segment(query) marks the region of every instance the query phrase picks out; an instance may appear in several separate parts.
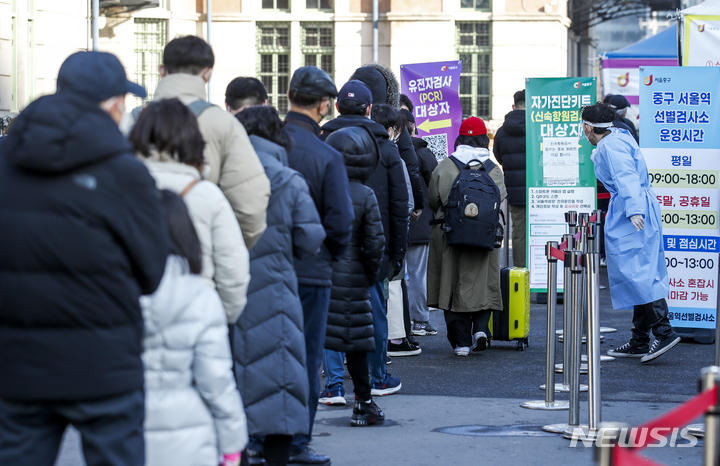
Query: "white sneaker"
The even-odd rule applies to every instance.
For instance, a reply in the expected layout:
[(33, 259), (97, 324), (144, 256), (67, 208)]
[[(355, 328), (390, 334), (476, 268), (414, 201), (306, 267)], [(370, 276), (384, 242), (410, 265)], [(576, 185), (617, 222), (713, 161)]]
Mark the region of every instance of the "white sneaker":
[(483, 331), (473, 334), (473, 344), (471, 349), (474, 351), (484, 351), (487, 347), (487, 335)]
[(454, 354), (457, 356), (463, 356), (467, 357), (469, 355), (470, 351), (470, 347), (456, 347), (454, 350)]

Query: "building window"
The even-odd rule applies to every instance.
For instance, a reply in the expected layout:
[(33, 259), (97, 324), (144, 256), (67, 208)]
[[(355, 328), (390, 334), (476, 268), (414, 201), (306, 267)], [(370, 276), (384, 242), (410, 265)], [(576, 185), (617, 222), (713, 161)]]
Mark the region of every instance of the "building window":
[(489, 118), (491, 114), (491, 22), (457, 22), (456, 27), (456, 47), (458, 58), (462, 60), (463, 64), (459, 87), (459, 94), (464, 118), (471, 116), (483, 118)]
[(146, 89), (147, 93), (147, 99), (135, 98), (135, 105), (139, 106), (152, 99), (160, 77), (159, 72), (159, 66), (162, 62), (163, 51), (167, 41), (166, 21), (159, 19), (151, 19), (135, 18), (135, 60), (136, 64), (135, 69), (135, 81)]
[(491, 11), (491, 0), (460, 0), (460, 4), (461, 8), (473, 9), (481, 11)]
[(262, 0), (262, 9), (270, 9), (285, 10), (289, 10), (289, 0)]
[(333, 0), (306, 0), (306, 9), (333, 10)]
[(334, 72), (334, 39), (333, 23), (321, 23), (317, 24), (309, 23), (302, 23), (302, 42), (301, 40), (304, 66), (315, 66), (322, 69), (332, 76)]
[(286, 94), (288, 90), (290, 77), (290, 25), (286, 23), (258, 23), (258, 31), (257, 46), (259, 57), (257, 75), (267, 90), (270, 104), (276, 108), (280, 114), (285, 115), (288, 110), (288, 105)]

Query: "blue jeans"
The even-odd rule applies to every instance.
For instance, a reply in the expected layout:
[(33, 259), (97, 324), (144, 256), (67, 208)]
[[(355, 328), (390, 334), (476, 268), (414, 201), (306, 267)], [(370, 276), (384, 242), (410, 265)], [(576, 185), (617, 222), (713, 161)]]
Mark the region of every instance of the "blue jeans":
[(326, 349), (324, 352), (323, 364), (323, 368), (325, 372), (325, 385), (327, 389), (332, 384), (340, 383), (344, 385), (344, 359), (345, 355), (344, 353)]
[(371, 384), (379, 384), (384, 380), (386, 372), (387, 354), (388, 321), (386, 311), (386, 301), (384, 293), (384, 280), (376, 283), (370, 287), (371, 302), (375, 337), (375, 353), (368, 353), (368, 363), (370, 371)]
[(307, 435), (295, 435), (293, 438), (291, 454), (295, 455), (301, 453), (306, 449), (311, 437), (320, 391), (319, 369), (323, 359), (324, 347), (330, 298), (331, 287), (310, 286), (300, 285), (298, 289), (303, 309), (304, 321), (304, 333), (306, 348), (306, 357), (309, 385), (309, 401), (308, 405), (309, 415), (309, 431)]

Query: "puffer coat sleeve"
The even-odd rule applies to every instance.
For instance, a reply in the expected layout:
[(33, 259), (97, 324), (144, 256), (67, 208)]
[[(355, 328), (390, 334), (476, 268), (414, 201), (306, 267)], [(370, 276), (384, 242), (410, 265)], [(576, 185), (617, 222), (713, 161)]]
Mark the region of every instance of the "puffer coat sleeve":
[[(197, 389), (213, 416), (220, 453), (231, 453), (242, 451), (248, 442), (246, 419), (242, 404), (232, 372), (232, 358), (229, 343), (227, 325), (222, 310), (222, 304), (215, 294), (207, 293), (207, 311), (203, 314), (206, 321), (204, 329), (198, 338), (195, 345), (193, 367), (193, 378)], [(237, 435), (240, 431), (244, 435)]]
[(299, 174), (295, 176), (291, 182), (291, 188), (295, 194), (295, 202), (292, 213), (293, 221), (293, 228), (292, 232), (293, 242), (293, 253), (296, 258), (303, 259), (314, 255), (318, 252), (326, 237), (325, 231), (322, 224), (314, 202), (310, 195), (308, 185)]
[(384, 252), (385, 238), (377, 200), (373, 192), (368, 189), (368, 194), (365, 200), (364, 213), (361, 226), (364, 263), (369, 283), (374, 283), (378, 280)]

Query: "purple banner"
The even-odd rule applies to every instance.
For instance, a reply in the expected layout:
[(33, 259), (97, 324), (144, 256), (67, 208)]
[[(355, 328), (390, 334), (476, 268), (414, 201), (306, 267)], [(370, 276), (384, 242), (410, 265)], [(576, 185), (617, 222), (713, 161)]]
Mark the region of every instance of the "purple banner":
[(454, 144), (457, 137), (462, 119), (462, 110), (458, 93), (459, 84), (462, 67), (462, 60), (452, 61), (401, 65), (401, 92), (409, 97), (414, 106), (414, 114), (418, 135), (427, 142), (429, 147), (439, 161), (454, 152)]

